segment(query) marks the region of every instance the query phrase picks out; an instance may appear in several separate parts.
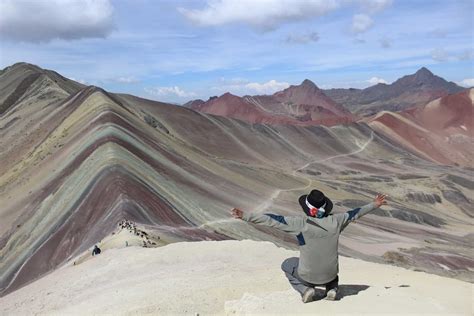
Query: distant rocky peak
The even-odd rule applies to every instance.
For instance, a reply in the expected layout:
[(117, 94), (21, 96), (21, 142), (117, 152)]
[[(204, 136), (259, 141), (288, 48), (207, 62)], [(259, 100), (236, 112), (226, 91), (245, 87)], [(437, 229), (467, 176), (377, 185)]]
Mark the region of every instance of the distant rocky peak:
[(320, 94), (320, 90), (316, 85), (315, 83), (308, 79), (306, 79), (299, 85), (292, 85), (282, 91), (279, 91), (274, 94), (275, 96), (288, 95), (286, 94), (297, 95), (301, 95), (301, 94), (305, 95)]
[(303, 87), (314, 88), (318, 89), (318, 88), (315, 83), (308, 79), (305, 79), (301, 84), (300, 86)]
[(422, 67), (414, 74), (424, 74), (433, 75), (433, 73), (427, 68), (423, 66), (424, 67)]
[(421, 67), (416, 73), (402, 77), (395, 82), (396, 85), (400, 85), (405, 86), (408, 88), (414, 88), (417, 84), (421, 84), (426, 86), (437, 87), (445, 86), (448, 82), (442, 78), (435, 75), (429, 70), (425, 67)]
[(431, 71), (424, 67), (423, 67), (419, 69), (414, 75), (417, 80), (419, 80), (423, 81), (429, 79), (427, 80), (434, 78), (435, 76)]
[(239, 104), (243, 102), (243, 98), (239, 96), (233, 94), (229, 92), (226, 92), (218, 97), (214, 96), (215, 97), (210, 97), (208, 101), (205, 102), (208, 103), (213, 104), (211, 103), (220, 104)]
[(201, 99), (194, 99), (196, 100), (192, 100), (185, 103), (182, 105), (185, 107), (194, 109), (199, 107), (200, 106), (206, 102)]
[(220, 100), (225, 101), (241, 99), (242, 98), (229, 92), (227, 92), (225, 93), (216, 99), (216, 100)]
[(11, 71), (23, 71), (27, 70), (32, 71), (38, 73), (44, 73), (44, 70), (39, 67), (35, 65), (24, 62), (20, 62), (16, 63), (3, 69), (2, 72)]

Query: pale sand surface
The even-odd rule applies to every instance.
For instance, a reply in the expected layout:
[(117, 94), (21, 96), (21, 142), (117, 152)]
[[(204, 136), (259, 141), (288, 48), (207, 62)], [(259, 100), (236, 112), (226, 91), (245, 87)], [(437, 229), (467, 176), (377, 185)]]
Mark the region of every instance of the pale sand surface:
[(397, 267), (372, 263), (340, 256), (340, 284), (344, 297), (334, 302), (321, 300), (307, 304), (302, 303), (299, 295), (290, 286), (280, 268), (281, 262), (288, 257), (297, 256), (297, 252), (278, 247), (270, 242), (240, 241), (212, 241), (175, 243), (159, 248), (130, 247), (106, 250), (100, 255), (75, 266), (69, 263), (39, 280), (0, 299), (0, 315), (59, 314), (82, 314), (138, 315), (148, 313), (164, 315), (169, 314), (205, 315), (212, 314), (370, 314), (422, 314), (426, 315), (441, 314), (473, 315), (473, 285), (466, 282), (408, 270)]

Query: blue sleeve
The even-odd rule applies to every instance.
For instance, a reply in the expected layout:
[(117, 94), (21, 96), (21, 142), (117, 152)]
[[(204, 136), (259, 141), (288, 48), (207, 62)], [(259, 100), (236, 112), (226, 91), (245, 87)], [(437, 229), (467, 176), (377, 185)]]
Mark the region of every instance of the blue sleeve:
[(340, 215), (338, 219), (340, 227), (340, 231), (342, 231), (349, 223), (353, 222), (363, 216), (377, 208), (374, 202), (368, 204), (361, 207), (355, 208), (345, 213)]
[(301, 216), (285, 216), (274, 214), (269, 213), (265, 214), (244, 213), (243, 220), (259, 225), (262, 225), (276, 228), (283, 231), (294, 235), (298, 235), (304, 230), (305, 224), (304, 218)]

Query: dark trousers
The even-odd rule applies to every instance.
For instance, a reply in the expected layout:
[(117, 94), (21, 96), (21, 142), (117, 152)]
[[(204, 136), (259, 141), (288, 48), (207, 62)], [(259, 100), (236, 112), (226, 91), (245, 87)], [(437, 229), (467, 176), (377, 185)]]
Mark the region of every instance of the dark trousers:
[(326, 286), (326, 294), (330, 290), (338, 287), (338, 275), (331, 281), (327, 283), (323, 284), (313, 284), (305, 281), (300, 278), (297, 273), (297, 270), (299, 262), (299, 258), (295, 257), (286, 259), (282, 264), (281, 267), (293, 288), (297, 291), (302, 295), (308, 288), (318, 286)]

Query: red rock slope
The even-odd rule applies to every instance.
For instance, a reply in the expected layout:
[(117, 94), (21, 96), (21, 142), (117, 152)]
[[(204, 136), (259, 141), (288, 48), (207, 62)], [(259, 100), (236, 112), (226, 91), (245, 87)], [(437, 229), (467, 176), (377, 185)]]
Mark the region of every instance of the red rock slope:
[(473, 105), (474, 89), (471, 88), (456, 94), (446, 96), (432, 101), (423, 106), (416, 107), (397, 113), (384, 111), (369, 119), (369, 124), (372, 128), (385, 134), (408, 149), (427, 159), (444, 164), (456, 164), (472, 166), (472, 158), (474, 154), (473, 131)]
[(354, 116), (348, 111), (328, 97), (310, 80), (305, 80), (301, 85), (293, 86), (269, 96), (249, 96), (239, 97), (228, 93), (216, 98), (212, 98), (205, 102), (197, 102), (193, 101), (188, 103), (189, 107), (195, 110), (206, 113), (238, 119), (253, 123), (282, 124), (287, 124), (304, 126), (313, 125), (323, 125), (330, 126), (354, 121)]

